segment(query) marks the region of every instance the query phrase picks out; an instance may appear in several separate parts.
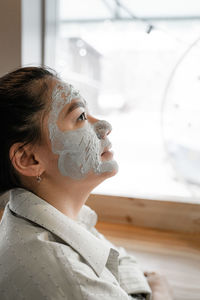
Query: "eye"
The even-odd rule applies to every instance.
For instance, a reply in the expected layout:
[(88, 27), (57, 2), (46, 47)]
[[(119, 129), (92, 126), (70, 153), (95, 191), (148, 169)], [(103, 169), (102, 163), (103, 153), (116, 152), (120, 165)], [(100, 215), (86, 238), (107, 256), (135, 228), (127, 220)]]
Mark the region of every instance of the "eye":
[(87, 120), (86, 113), (84, 112), (78, 117), (77, 121), (83, 121)]

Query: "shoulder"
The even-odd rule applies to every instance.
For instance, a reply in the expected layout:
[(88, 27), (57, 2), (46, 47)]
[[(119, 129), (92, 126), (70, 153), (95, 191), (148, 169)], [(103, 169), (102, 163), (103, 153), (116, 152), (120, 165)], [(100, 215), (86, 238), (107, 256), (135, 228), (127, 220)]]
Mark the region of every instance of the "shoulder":
[(11, 295), (9, 299), (19, 299), (13, 296), (17, 293), (16, 288), (19, 289), (21, 294), (27, 296), (27, 299), (33, 299), (28, 297), (34, 290), (34, 298), (45, 299), (75, 299), (82, 300), (82, 287), (87, 277), (95, 281), (97, 277), (93, 270), (79, 253), (76, 252), (70, 245), (66, 244), (63, 240), (46, 229), (30, 221), (14, 215), (8, 208), (5, 212), (0, 228), (1, 233), (0, 238), (0, 295), (3, 288)]
[[(23, 237), (17, 227), (17, 230), (19, 234), (18, 237), (11, 236), (6, 240), (1, 242), (5, 246), (1, 246), (0, 265), (0, 291), (1, 299), (21, 299), (22, 295), (26, 299), (50, 299), (54, 300), (67, 299), (83, 300), (80, 294), (80, 287), (73, 268), (73, 263), (79, 261), (79, 255), (70, 246), (61, 244), (50, 236), (47, 230), (28, 224), (28, 230), (26, 227), (26, 233)], [(3, 291), (6, 291), (6, 298), (3, 297)]]

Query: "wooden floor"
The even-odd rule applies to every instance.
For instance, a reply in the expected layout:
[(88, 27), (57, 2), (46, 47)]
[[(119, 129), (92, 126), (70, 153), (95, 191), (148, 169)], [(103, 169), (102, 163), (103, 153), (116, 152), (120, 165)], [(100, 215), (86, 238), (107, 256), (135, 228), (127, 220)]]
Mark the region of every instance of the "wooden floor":
[(157, 271), (167, 277), (168, 281), (171, 286), (175, 300), (200, 300), (200, 237), (199, 233), (176, 233), (168, 231), (149, 229), (138, 227), (126, 224), (118, 224), (102, 222), (98, 222), (97, 229), (107, 237), (110, 241), (116, 245), (123, 246), (127, 251), (135, 256), (140, 264), (143, 271)]

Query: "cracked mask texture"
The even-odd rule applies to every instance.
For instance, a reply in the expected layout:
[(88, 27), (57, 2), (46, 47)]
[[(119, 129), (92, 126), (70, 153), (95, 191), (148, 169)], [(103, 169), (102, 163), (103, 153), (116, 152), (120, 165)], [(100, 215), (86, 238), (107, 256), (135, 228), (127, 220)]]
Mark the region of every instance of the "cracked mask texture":
[(49, 118), (49, 132), (53, 153), (58, 154), (59, 155), (58, 164), (58, 168), (62, 175), (70, 177), (74, 179), (79, 179), (83, 178), (92, 170), (97, 173), (111, 172), (118, 169), (117, 163), (113, 160), (101, 162), (101, 153), (103, 152), (104, 148), (110, 145), (109, 139), (105, 138), (103, 139), (107, 133), (111, 131), (111, 125), (105, 121), (98, 121), (93, 125), (86, 121), (84, 126), (76, 130), (66, 131), (62, 131), (58, 128), (57, 123), (58, 117), (60, 112), (66, 104), (70, 103), (74, 99), (80, 99), (84, 101), (80, 94), (72, 85), (62, 82), (58, 82), (55, 87), (52, 94), (52, 109)]

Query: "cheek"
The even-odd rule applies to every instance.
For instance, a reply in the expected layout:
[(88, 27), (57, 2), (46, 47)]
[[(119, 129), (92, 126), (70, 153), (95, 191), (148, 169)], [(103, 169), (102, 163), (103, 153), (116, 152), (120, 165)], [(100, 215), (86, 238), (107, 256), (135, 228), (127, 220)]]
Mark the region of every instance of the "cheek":
[(88, 124), (85, 124), (85, 126), (77, 130), (72, 131), (65, 133), (59, 133), (57, 134), (57, 138), (55, 142), (56, 149), (56, 153), (60, 154), (61, 153), (65, 152), (66, 153), (76, 154), (82, 156), (92, 152), (99, 151), (99, 147), (100, 143), (98, 138), (92, 127)]
[(45, 169), (47, 173), (52, 170), (56, 170), (57, 168), (58, 159), (58, 155), (57, 155), (52, 152), (52, 150), (50, 146), (49, 147), (47, 146), (46, 148), (41, 151), (41, 156)]

